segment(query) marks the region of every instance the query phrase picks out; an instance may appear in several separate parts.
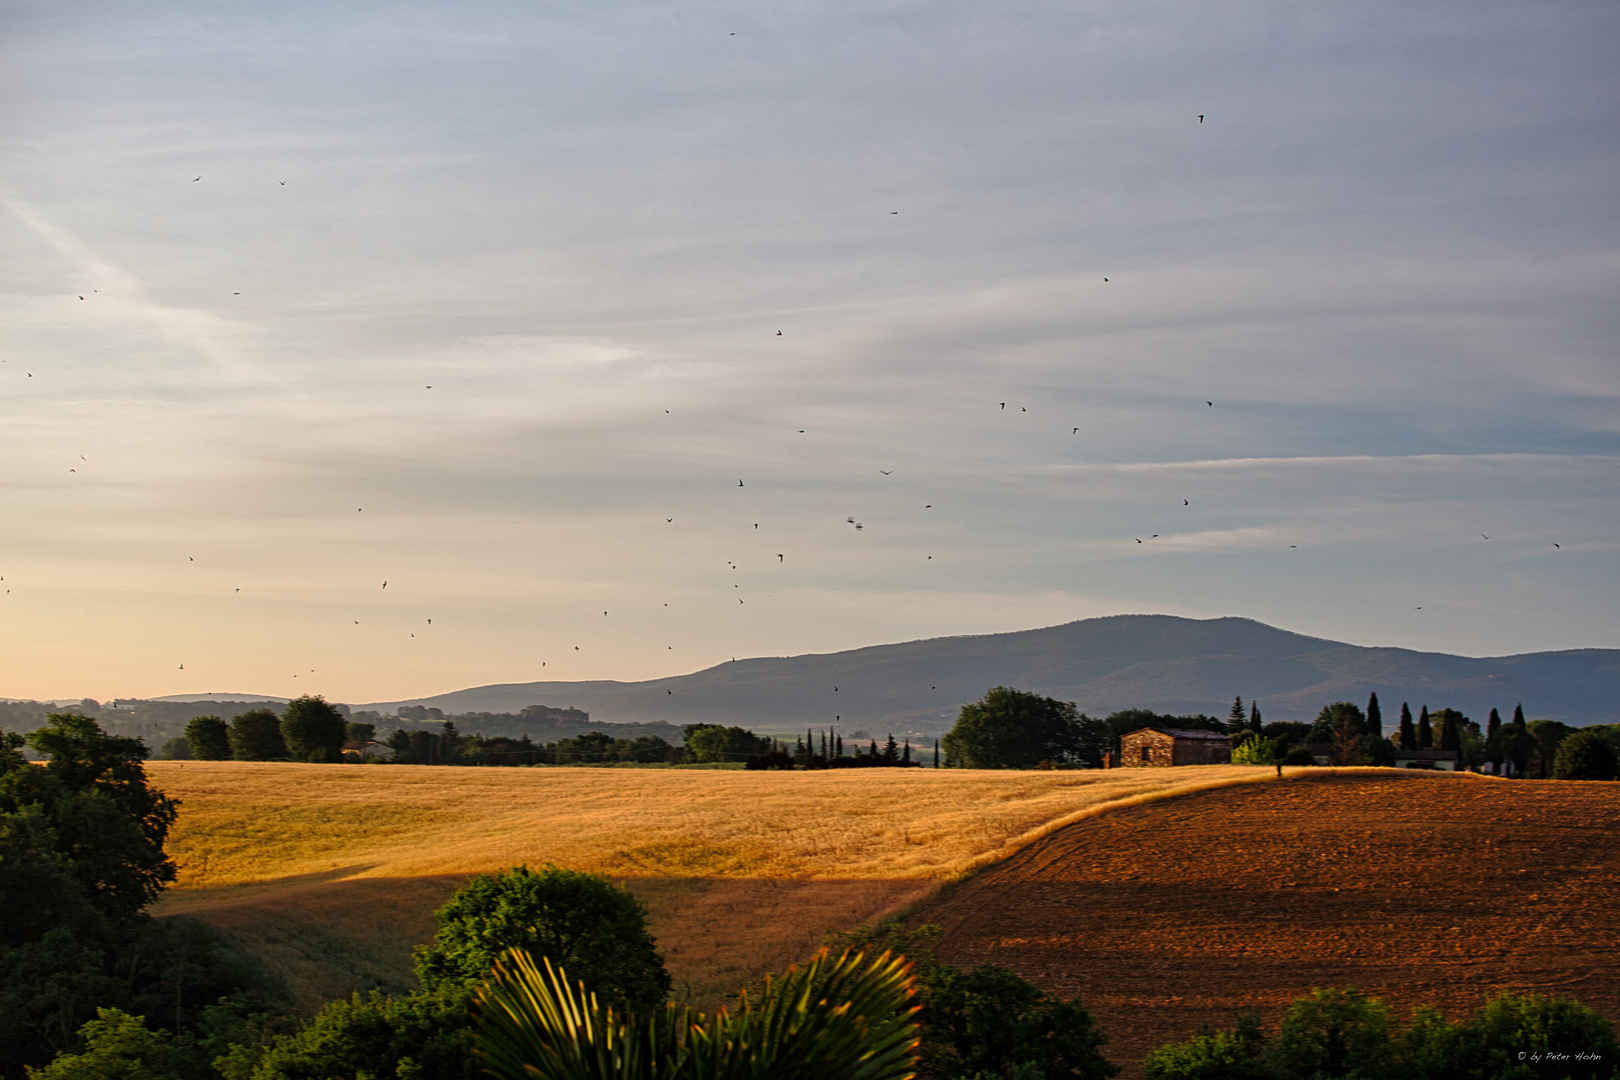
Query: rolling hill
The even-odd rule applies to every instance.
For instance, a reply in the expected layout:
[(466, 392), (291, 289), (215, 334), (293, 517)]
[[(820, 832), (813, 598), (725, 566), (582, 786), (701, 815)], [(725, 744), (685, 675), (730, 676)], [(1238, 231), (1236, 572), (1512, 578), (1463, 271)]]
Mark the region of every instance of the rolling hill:
[(961, 703), (976, 699), (993, 685), (1009, 685), (1074, 702), (1094, 716), (1137, 706), (1162, 712), (1224, 715), (1235, 695), (1258, 701), (1266, 720), (1309, 720), (1328, 701), (1363, 701), (1376, 690), (1391, 721), (1402, 703), (1455, 708), (1481, 721), (1493, 706), (1507, 714), (1521, 701), (1528, 715), (1579, 725), (1620, 721), (1620, 650), (1586, 649), (1485, 658), (1361, 646), (1301, 635), (1242, 618), (1192, 619), (1158, 615), (1119, 615), (1012, 633), (931, 639), (824, 654), (743, 659), (682, 676), (646, 681), (533, 682), (490, 685), (429, 697), (356, 706), (386, 712), (407, 704), (435, 707), (449, 713), (515, 711), (532, 704), (578, 707), (600, 722), (719, 722), (775, 731), (826, 725), (837, 717), (844, 731), (932, 733), (948, 730)]

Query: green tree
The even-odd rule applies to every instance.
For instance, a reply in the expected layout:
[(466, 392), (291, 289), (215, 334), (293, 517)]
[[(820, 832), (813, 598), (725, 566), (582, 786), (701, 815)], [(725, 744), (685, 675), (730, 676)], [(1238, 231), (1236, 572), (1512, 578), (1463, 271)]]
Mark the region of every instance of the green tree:
[(979, 701), (962, 706), (954, 728), (945, 736), (943, 744), (947, 760), (964, 767), (986, 769), (1034, 767), (1043, 762), (1068, 762), (1081, 751), (1080, 717), (1073, 704), (1002, 686), (992, 688)]
[(1275, 1054), (1287, 1072), (1304, 1077), (1380, 1079), (1393, 1073), (1396, 1062), (1395, 1023), (1387, 1007), (1379, 999), (1368, 997), (1355, 989), (1319, 989), (1293, 1003), (1282, 1018)]
[(1534, 757), (1535, 775), (1541, 778), (1552, 777), (1557, 752), (1560, 744), (1577, 730), (1561, 722), (1545, 719), (1538, 719), (1529, 723), (1525, 729), (1534, 741), (1535, 747)]
[(1248, 729), (1248, 719), (1241, 695), (1235, 697), (1229, 712), (1225, 729), (1228, 734), (1236, 736)]
[[(1620, 1054), (1613, 1024), (1582, 1002), (1504, 991), (1458, 1026), (1452, 1050), (1456, 1056), (1446, 1063), (1451, 1071), (1436, 1074), (1438, 1079), (1453, 1076), (1501, 1078), (1512, 1080), (1553, 1077), (1563, 1080), (1612, 1080)], [(1569, 1056), (1549, 1069), (1526, 1067), (1526, 1059), (1538, 1055), (1543, 1061), (1552, 1053)]]
[(1262, 733), (1262, 717), (1256, 701), (1251, 700), (1248, 729), (1257, 734)]
[(1399, 750), (1414, 750), (1418, 748), (1418, 738), (1408, 703), (1403, 701), (1401, 711), (1399, 725)]
[(1554, 778), (1564, 780), (1607, 781), (1616, 779), (1617, 767), (1616, 756), (1608, 741), (1597, 730), (1577, 730), (1561, 741), (1555, 755), (1553, 770)]
[(1321, 710), (1312, 727), (1308, 741), (1314, 743), (1329, 743), (1333, 746), (1332, 756), (1334, 765), (1354, 765), (1363, 763), (1363, 745), (1366, 722), (1363, 712), (1354, 703), (1341, 701), (1327, 705)]
[(228, 760), (232, 755), (227, 724), (217, 715), (194, 717), (186, 726), (185, 735), (193, 759), (207, 761)]
[(228, 734), (232, 757), (237, 760), (254, 761), (285, 760), (289, 754), (281, 733), (279, 718), (275, 712), (267, 708), (259, 707), (234, 716)]
[(955, 1077), (1012, 1076), (1037, 1080), (1076, 1078), (1102, 1080), (1121, 1071), (1100, 1054), (1106, 1038), (1077, 999), (1066, 1001), (1051, 996), (1009, 970), (984, 964), (967, 973), (939, 964), (928, 971), (926, 993), (920, 1018), (928, 1035), (929, 1062), (938, 1075)]
[(320, 695), (305, 695), (288, 703), (281, 716), (280, 730), (289, 755), (293, 760), (320, 763), (341, 761), (341, 748), (347, 736), (347, 719)]
[(1430, 723), (1437, 731), (1436, 743), (1438, 749), (1461, 752), (1464, 729), (1471, 724), (1477, 731), (1477, 725), (1457, 710), (1447, 707), (1430, 714)]
[(1201, 1030), (1188, 1041), (1159, 1047), (1149, 1053), (1142, 1064), (1146, 1080), (1281, 1080), (1279, 1071), (1268, 1059), (1268, 1043), (1258, 1012), (1240, 1016), (1233, 1031)]
[(1428, 711), (1426, 705), (1421, 708), (1417, 731), (1417, 748), (1423, 750), (1434, 749), (1433, 731)]
[(488, 976), (497, 958), (508, 949), (521, 948), (566, 967), (605, 1002), (617, 1008), (648, 1010), (663, 1004), (672, 983), (647, 929), (645, 905), (629, 892), (612, 884), (604, 877), (547, 865), (536, 872), (523, 865), (503, 872), (477, 876), (435, 913), (439, 926), (434, 945), (417, 950), (417, 975), (429, 989), (451, 981), (469, 986)]
[(163, 760), (177, 760), (181, 761), (192, 760), (193, 756), (190, 745), (184, 737), (177, 737), (166, 740), (160, 748), (158, 757)]
[(714, 724), (684, 725), (684, 745), (689, 756), (698, 763), (739, 762), (755, 755), (769, 752), (771, 748), (770, 740), (745, 729)]
[(29, 734), (26, 742), (49, 761), (44, 770), (13, 771), (4, 778), (17, 782), (0, 798), (0, 808), (27, 811), (30, 804), (55, 810), (51, 824), (60, 851), (72, 858), (75, 876), (88, 888), (91, 901), (113, 917), (132, 917), (153, 900), (177, 875), (162, 847), (178, 813), (178, 803), (148, 786), (144, 764), (149, 752), (139, 739), (107, 735), (94, 720), (77, 714), (50, 714), (45, 725)]
[(329, 1003), (301, 1030), (276, 1037), (261, 1054), (238, 1050), (227, 1057), (226, 1080), (330, 1080), (372, 1077), (391, 1080), (475, 1080), (481, 1074), (473, 1053), (471, 989), (459, 984), (446, 984), (437, 989), (394, 998), (375, 992)]
[(129, 1015), (115, 1008), (97, 1009), (97, 1019), (86, 1022), (79, 1031), (85, 1047), (81, 1053), (61, 1053), (42, 1069), (29, 1068), (29, 1080), (170, 1080), (182, 1069), (182, 1060), (169, 1043), (167, 1033), (148, 1030), (143, 1018)]
[(1501, 767), (1504, 760), (1502, 745), (1502, 722), (1497, 708), (1492, 708), (1489, 713), (1486, 732), (1485, 747), (1485, 758), (1493, 767), (1494, 772), (1501, 772)]
[(1371, 692), (1365, 714), (1365, 724), (1367, 733), (1372, 739), (1377, 740), (1384, 738), (1381, 709), (1376, 692)]

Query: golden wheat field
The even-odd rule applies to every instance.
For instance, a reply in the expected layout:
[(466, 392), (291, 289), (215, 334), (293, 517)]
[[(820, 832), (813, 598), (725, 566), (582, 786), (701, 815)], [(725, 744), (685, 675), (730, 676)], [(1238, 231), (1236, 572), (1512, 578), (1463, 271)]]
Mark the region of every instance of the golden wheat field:
[(1267, 779), (1269, 769), (1240, 766), (1074, 772), (851, 770), (800, 773), (588, 768), (511, 769), (216, 762), (152, 762), (148, 767), (154, 783), (183, 805), (168, 847), (182, 873), (157, 913), (195, 916), (223, 929), (285, 977), (305, 1008), (356, 989), (409, 987), (411, 949), (432, 937), (432, 910), (471, 875), (523, 863), (559, 865), (608, 874), (648, 902), (652, 928), (681, 993), (694, 1004), (710, 1006), (758, 974), (790, 964), (821, 944), (827, 933), (874, 920), (928, 896), (939, 886), (1086, 816), (1175, 794)]

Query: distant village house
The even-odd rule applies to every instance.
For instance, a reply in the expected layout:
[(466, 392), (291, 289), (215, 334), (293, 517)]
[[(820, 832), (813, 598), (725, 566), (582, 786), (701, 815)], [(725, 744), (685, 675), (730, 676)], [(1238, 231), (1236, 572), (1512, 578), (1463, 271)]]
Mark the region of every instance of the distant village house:
[(1455, 771), (1460, 770), (1460, 754), (1457, 750), (1441, 749), (1395, 749), (1395, 768)]
[(1165, 767), (1191, 765), (1230, 764), (1233, 740), (1231, 736), (1207, 730), (1147, 727), (1121, 736), (1120, 767)]

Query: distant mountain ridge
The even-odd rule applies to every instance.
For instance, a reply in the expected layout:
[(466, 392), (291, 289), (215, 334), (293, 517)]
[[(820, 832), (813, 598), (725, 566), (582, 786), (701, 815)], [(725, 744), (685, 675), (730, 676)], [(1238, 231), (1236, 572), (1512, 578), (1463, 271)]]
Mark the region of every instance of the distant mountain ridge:
[(1308, 720), (1332, 700), (1363, 702), (1376, 691), (1392, 725), (1401, 705), (1456, 708), (1481, 722), (1493, 706), (1506, 715), (1521, 701), (1528, 716), (1561, 720), (1572, 725), (1620, 722), (1620, 650), (1583, 649), (1483, 658), (1355, 645), (1297, 634), (1244, 618), (1191, 619), (1159, 615), (1117, 615), (1010, 633), (928, 639), (831, 653), (744, 659), (681, 676), (639, 682), (599, 681), (495, 684), (421, 698), (353, 706), (390, 712), (408, 704), (435, 707), (447, 712), (515, 712), (532, 703), (581, 708), (597, 722), (717, 722), (773, 731), (826, 726), (838, 717), (840, 729), (930, 733), (949, 729), (961, 704), (976, 699), (993, 685), (1007, 685), (1069, 701), (1095, 717), (1132, 706), (1179, 714), (1202, 712), (1224, 717), (1234, 696), (1257, 701), (1266, 720)]

